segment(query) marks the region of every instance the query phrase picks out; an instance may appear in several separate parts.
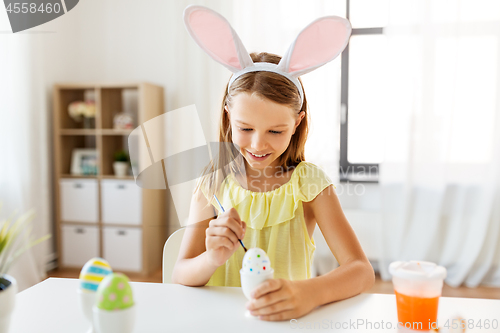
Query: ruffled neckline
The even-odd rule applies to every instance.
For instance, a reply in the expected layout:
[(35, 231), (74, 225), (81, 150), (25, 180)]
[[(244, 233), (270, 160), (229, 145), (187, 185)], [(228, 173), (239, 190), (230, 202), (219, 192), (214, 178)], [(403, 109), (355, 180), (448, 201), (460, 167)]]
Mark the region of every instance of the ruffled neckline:
[(243, 191), (248, 194), (255, 195), (267, 195), (274, 194), (277, 192), (282, 190), (283, 188), (292, 186), (293, 184), (294, 177), (298, 177), (298, 173), (297, 170), (306, 162), (304, 161), (300, 161), (292, 172), (292, 175), (291, 175), (289, 180), (277, 188), (273, 190), (260, 192), (261, 191), (253, 191), (243, 188), (239, 182), (235, 178), (233, 174), (229, 174), (227, 178), (227, 181), (231, 183), (237, 187), (238, 189)]
[[(256, 192), (245, 189), (239, 183), (231, 174), (226, 179), (226, 183), (218, 198), (226, 209), (233, 206), (237, 211), (241, 219), (246, 222), (248, 227), (258, 230), (285, 222), (289, 221), (295, 217), (295, 214), (302, 202), (308, 202), (314, 199), (316, 195), (332, 183), (329, 177), (319, 168), (315, 164), (303, 161), (298, 164), (290, 177), (289, 181), (274, 190), (263, 192)], [(218, 208), (216, 203), (212, 202), (214, 206)]]

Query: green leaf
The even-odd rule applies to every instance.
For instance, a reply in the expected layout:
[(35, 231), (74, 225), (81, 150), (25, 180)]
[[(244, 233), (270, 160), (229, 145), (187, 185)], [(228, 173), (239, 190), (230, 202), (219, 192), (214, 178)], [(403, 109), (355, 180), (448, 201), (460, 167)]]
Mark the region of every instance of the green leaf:
[[(29, 210), (29, 211), (23, 214), (13, 222), (12, 221), (17, 212), (11, 214), (7, 220), (3, 220), (0, 224), (0, 274), (7, 273), (11, 266), (17, 258), (30, 248), (51, 237), (51, 235), (46, 235), (35, 240), (30, 240), (33, 227), (31, 223), (35, 216), (33, 208)], [(18, 248), (18, 244), (21, 240), (20, 234), (24, 234), (25, 245)], [(0, 208), (3, 206), (0, 202)]]

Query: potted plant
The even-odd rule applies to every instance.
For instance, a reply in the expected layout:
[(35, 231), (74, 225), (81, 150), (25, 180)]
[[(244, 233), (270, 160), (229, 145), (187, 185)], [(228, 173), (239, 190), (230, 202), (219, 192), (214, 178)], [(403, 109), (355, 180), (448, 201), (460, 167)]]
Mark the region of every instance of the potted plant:
[[(22, 215), (16, 220), (12, 222), (13, 216), (12, 215), (7, 219), (0, 222), (0, 333), (7, 333), (9, 328), (11, 314), (15, 304), (15, 298), (17, 291), (17, 283), (14, 277), (7, 274), (11, 266), (19, 256), (31, 247), (51, 237), (51, 235), (47, 235), (36, 240), (32, 240), (30, 236), (32, 227), (30, 224), (34, 217), (34, 213), (31, 209), (30, 211)], [(20, 237), (22, 234), (27, 242), (24, 246), (19, 247)]]
[(119, 150), (115, 152), (114, 157), (113, 169), (116, 176), (123, 177), (127, 175), (127, 173), (129, 165), (129, 157), (126, 151), (122, 150)]

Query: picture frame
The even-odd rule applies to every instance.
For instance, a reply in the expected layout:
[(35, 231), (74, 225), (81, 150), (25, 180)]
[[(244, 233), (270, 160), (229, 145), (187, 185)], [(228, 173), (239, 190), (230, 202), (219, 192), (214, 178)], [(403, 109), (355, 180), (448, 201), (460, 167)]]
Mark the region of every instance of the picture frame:
[(72, 175), (98, 175), (98, 157), (97, 150), (93, 148), (82, 148), (80, 149), (73, 149), (72, 153), (71, 170)]

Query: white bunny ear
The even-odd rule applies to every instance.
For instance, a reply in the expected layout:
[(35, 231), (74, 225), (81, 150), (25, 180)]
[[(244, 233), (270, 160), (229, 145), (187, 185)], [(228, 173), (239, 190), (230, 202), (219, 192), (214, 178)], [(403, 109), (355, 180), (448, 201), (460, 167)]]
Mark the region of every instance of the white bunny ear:
[(253, 61), (238, 36), (229, 23), (225, 18), (216, 12), (204, 6), (189, 5), (184, 11), (184, 22), (189, 33), (192, 37), (203, 50), (215, 60), (223, 65), (234, 73), (245, 68), (253, 65)]
[(325, 64), (334, 59), (341, 53), (348, 43), (352, 29), (349, 21), (343, 18), (335, 16), (325, 16), (314, 21), (301, 31), (289, 48), (278, 65), (279, 69), (295, 77), (305, 74)]

